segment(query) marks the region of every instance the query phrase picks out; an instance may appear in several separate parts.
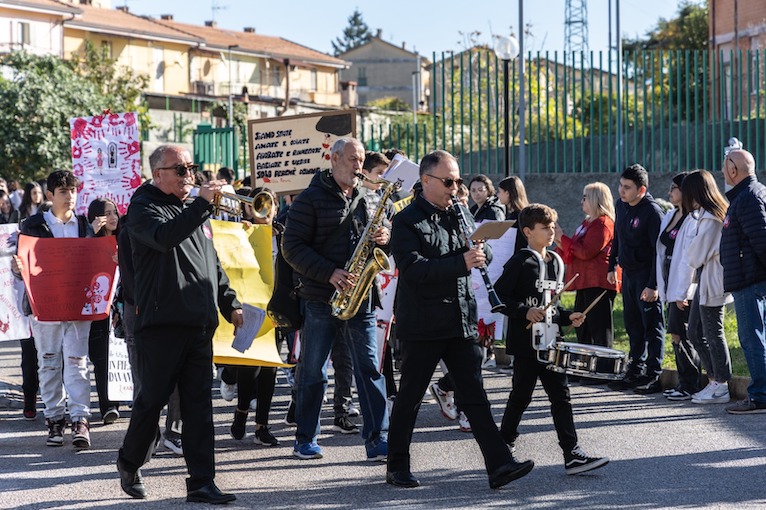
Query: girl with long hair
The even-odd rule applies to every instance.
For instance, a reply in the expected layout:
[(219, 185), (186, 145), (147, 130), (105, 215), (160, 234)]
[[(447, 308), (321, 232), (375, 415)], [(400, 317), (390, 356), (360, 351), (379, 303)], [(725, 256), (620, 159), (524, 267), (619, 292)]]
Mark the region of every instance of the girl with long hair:
[(712, 174), (706, 170), (698, 170), (689, 174), (682, 184), (684, 207), (692, 211), (699, 216), (694, 238), (689, 245), (686, 256), (688, 265), (696, 271), (698, 285), (689, 317), (689, 338), (699, 354), (701, 362), (707, 373), (709, 381), (706, 387), (692, 396), (692, 402), (697, 404), (724, 403), (731, 401), (727, 383), (732, 377), (731, 359), (723, 327), (724, 305), (733, 301), (732, 295), (724, 292), (723, 283), (723, 269), (719, 259), (719, 249), (723, 222), (728, 204), (720, 192)]

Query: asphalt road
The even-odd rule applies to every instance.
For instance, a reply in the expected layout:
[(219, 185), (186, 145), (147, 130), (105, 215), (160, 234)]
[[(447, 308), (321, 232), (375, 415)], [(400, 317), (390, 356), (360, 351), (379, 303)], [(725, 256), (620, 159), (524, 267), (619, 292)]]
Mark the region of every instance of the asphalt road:
[[(440, 508), (607, 508), (652, 509), (659, 508), (766, 509), (766, 415), (729, 416), (720, 405), (703, 406), (669, 402), (659, 395), (646, 396), (610, 391), (605, 386), (571, 385), (580, 443), (588, 453), (611, 457), (605, 468), (579, 476), (565, 476), (562, 454), (557, 444), (545, 394), (539, 387), (522, 423), (517, 457), (534, 459), (536, 468), (527, 476), (499, 490), (489, 489), (479, 450), (471, 435), (459, 431), (457, 423), (444, 420), (434, 402), (427, 400), (421, 408), (412, 446), (413, 470), (423, 486), (413, 489), (395, 488), (384, 483), (385, 465), (366, 461), (361, 437), (331, 433), (332, 408), (326, 405), (322, 415), (323, 432), (319, 441), (326, 455), (321, 460), (301, 461), (291, 456), (294, 429), (282, 423), (290, 394), (284, 377), (280, 374), (272, 411), (273, 432), (283, 443), (277, 447), (254, 446), (252, 417), (244, 441), (233, 440), (228, 431), (234, 407), (213, 390), (215, 408), (217, 485), (239, 497), (229, 508), (329, 509)], [(35, 422), (24, 421), (19, 407), (20, 351), (16, 342), (0, 343), (0, 402), (6, 396), (5, 406), (0, 405), (0, 508), (38, 509), (115, 508), (199, 508), (205, 505), (185, 503), (185, 463), (164, 448), (142, 469), (149, 496), (145, 501), (132, 500), (120, 490), (115, 464), (116, 454), (128, 423), (127, 417), (112, 425), (92, 424), (92, 449), (75, 454), (68, 435), (63, 448), (45, 447), (46, 433), (41, 413)], [(485, 370), (485, 383), (497, 423), (501, 418), (511, 381), (509, 376)]]

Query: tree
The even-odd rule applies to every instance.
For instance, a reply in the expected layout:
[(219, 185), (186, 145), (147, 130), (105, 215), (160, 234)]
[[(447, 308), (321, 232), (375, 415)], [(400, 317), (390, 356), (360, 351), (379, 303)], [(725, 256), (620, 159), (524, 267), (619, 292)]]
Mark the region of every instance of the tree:
[(368, 42), (372, 39), (372, 35), (367, 24), (363, 21), (361, 12), (357, 8), (348, 19), (348, 25), (343, 32), (343, 37), (339, 37), (334, 41), (331, 42), (334, 51), (334, 55), (337, 56), (350, 50), (360, 46)]
[(0, 171), (6, 177), (25, 179), (42, 179), (54, 168), (71, 167), (71, 142), (69, 118), (99, 114), (108, 108), (115, 112), (140, 110), (135, 103), (140, 95), (137, 82), (118, 70), (110, 75), (105, 68), (98, 74), (91, 64), (78, 61), (69, 62), (53, 56), (37, 56), (22, 52), (15, 52), (0, 58), (0, 68), (3, 72), (0, 82)]

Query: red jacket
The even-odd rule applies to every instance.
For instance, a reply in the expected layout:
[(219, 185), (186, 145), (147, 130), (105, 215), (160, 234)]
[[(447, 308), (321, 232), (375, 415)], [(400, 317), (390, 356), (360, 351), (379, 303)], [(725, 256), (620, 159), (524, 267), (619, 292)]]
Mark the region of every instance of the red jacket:
[[(619, 285), (612, 285), (607, 280), (609, 255), (614, 235), (614, 221), (607, 216), (602, 216), (591, 221), (585, 220), (575, 232), (574, 237), (562, 236), (561, 245), (557, 249), (567, 266), (566, 282), (579, 272), (579, 276), (568, 290), (576, 290), (588, 288), (599, 288), (615, 290), (619, 290)], [(621, 270), (618, 266), (618, 283), (620, 279)]]

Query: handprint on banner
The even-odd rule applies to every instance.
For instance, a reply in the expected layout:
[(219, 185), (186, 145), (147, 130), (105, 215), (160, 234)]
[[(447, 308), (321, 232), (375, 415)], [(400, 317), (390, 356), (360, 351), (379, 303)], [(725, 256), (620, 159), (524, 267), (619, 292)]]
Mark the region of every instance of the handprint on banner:
[(107, 133), (116, 136), (120, 135), (122, 132), (122, 126), (125, 122), (121, 119), (121, 115), (113, 113), (108, 116), (108, 124), (106, 128)]
[(138, 141), (133, 141), (129, 143), (122, 141), (121, 140), (120, 145), (119, 153), (126, 158), (128, 158), (140, 152), (140, 145)]
[(382, 272), (384, 273), (380, 273), (381, 279), (382, 279), (381, 286), (382, 289), (385, 290), (394, 278), (396, 276), (393, 274), (386, 273)]
[(82, 156), (82, 149), (79, 144), (79, 140), (72, 148), (72, 158), (75, 159), (80, 159)]
[(130, 176), (126, 175), (122, 175), (122, 184), (124, 189), (129, 190), (137, 189), (141, 183), (141, 175), (139, 171), (134, 170)]
[(10, 318), (8, 314), (6, 316), (6, 321), (1, 321), (0, 319), (0, 333), (7, 333), (10, 327)]
[(73, 167), (73, 173), (78, 179), (78, 180), (82, 181), (82, 177), (84, 176), (84, 169), (82, 165), (83, 164), (74, 164)]
[(125, 128), (125, 135), (131, 138), (136, 138), (138, 134), (137, 121), (137, 117), (135, 113), (128, 112), (124, 114)]
[(76, 118), (73, 123), (71, 135), (72, 139), (87, 138), (86, 129), (88, 125), (87, 121), (83, 118)]

